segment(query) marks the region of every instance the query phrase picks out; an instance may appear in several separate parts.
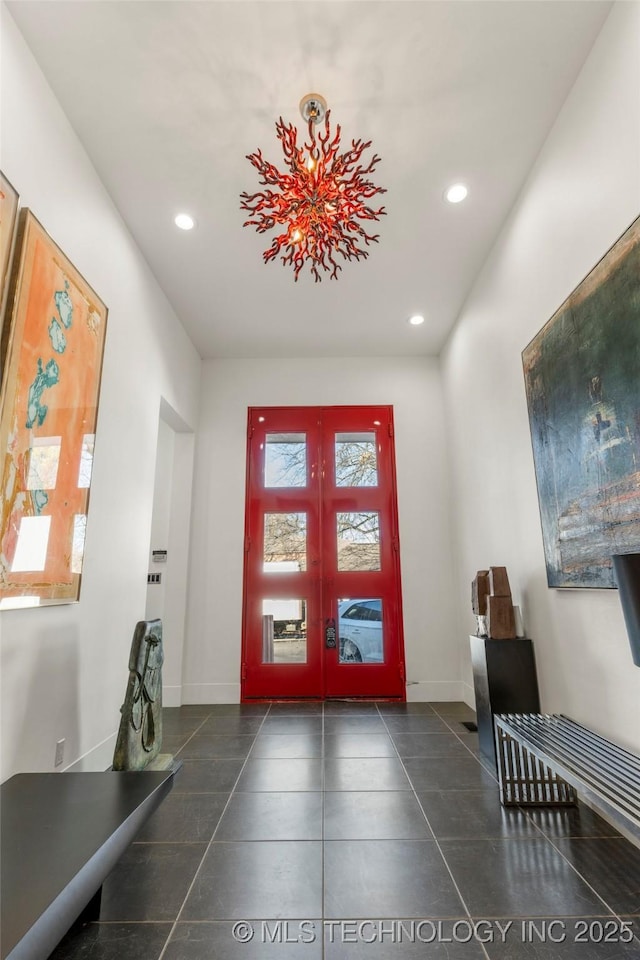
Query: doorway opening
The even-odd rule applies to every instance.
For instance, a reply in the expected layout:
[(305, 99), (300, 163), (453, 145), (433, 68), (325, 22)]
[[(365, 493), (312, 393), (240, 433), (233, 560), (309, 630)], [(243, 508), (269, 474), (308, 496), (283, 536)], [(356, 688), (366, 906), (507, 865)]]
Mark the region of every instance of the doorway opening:
[(194, 433), (170, 405), (161, 397), (159, 416), (151, 533), (150, 540), (145, 619), (161, 619), (163, 624), (164, 663), (163, 668), (163, 704), (169, 707), (180, 706), (182, 702), (182, 674), (188, 581), (188, 556), (194, 457)]

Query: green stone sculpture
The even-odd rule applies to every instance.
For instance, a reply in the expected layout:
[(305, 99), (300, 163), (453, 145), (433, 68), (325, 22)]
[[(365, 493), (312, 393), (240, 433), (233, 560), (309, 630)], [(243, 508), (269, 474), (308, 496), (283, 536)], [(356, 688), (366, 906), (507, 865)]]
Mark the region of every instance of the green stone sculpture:
[(113, 770), (163, 769), (171, 765), (172, 757), (159, 757), (162, 740), (162, 675), (161, 670), (163, 662), (162, 622), (158, 619), (138, 622), (134, 632), (129, 661), (129, 677), (124, 702), (121, 708), (121, 718), (113, 762)]

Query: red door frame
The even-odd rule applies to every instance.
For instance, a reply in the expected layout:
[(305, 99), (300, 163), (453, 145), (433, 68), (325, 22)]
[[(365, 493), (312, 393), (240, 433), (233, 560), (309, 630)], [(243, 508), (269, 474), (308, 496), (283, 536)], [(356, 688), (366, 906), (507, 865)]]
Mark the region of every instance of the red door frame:
[[(392, 407), (338, 407), (250, 408), (248, 414), (241, 690), (241, 700), (294, 698), (321, 699), (335, 697), (381, 697), (405, 700), (405, 681), (395, 464)], [(384, 604), (385, 663), (339, 663), (338, 649), (325, 648), (325, 627), (333, 620), (338, 625), (338, 597), (378, 596)], [(307, 663), (263, 664), (260, 629), (262, 598), (304, 598), (307, 602)], [(303, 512), (307, 514), (307, 568), (305, 572), (265, 574), (262, 568), (264, 529), (264, 514), (270, 512)], [(336, 511), (377, 511), (380, 516), (381, 571), (338, 572), (337, 565)], [(376, 432), (379, 486), (373, 487), (335, 486), (334, 433), (345, 431)], [(274, 432), (307, 434), (307, 487), (267, 488), (263, 487), (265, 436)]]

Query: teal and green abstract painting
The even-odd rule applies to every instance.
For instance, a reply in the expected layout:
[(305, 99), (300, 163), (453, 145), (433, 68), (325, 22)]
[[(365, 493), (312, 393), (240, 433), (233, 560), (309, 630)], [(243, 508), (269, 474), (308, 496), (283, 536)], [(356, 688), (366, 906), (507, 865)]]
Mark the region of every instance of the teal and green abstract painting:
[(640, 217), (607, 253), (522, 353), (548, 581), (550, 587), (611, 588), (615, 586), (610, 555), (640, 550)]

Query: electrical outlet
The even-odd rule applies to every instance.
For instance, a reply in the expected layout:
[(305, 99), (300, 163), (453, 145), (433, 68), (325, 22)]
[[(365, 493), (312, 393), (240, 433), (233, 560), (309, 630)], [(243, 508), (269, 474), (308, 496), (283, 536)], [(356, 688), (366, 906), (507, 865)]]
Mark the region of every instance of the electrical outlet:
[(64, 738), (56, 742), (55, 759), (54, 766), (58, 766), (62, 765), (64, 759), (64, 755), (66, 738)]

